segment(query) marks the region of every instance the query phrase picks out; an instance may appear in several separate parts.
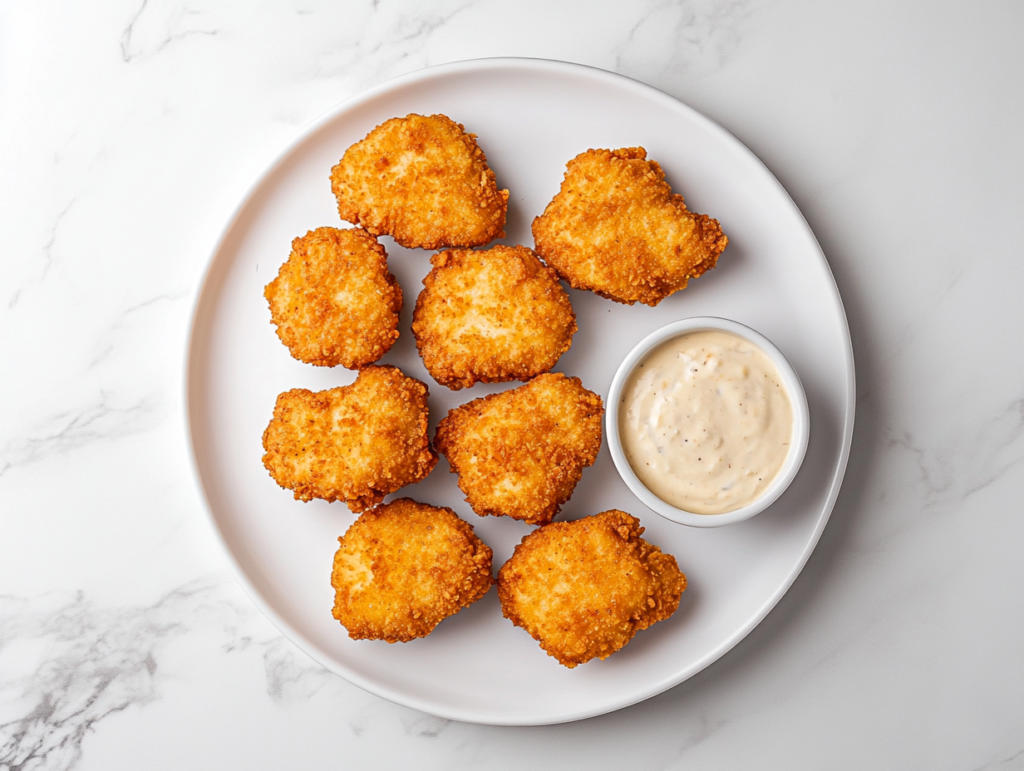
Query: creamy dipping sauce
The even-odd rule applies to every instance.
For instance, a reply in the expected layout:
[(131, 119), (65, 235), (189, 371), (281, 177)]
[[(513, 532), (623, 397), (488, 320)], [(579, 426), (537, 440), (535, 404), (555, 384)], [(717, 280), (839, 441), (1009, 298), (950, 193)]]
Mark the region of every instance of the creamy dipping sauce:
[(618, 427), (624, 454), (640, 481), (656, 496), (679, 509), (700, 514), (719, 514), (736, 510), (754, 501), (765, 491), (782, 466), (790, 448), (794, 413), (776, 366), (759, 347), (731, 333), (710, 330), (687, 333), (663, 343), (639, 363), (623, 388)]

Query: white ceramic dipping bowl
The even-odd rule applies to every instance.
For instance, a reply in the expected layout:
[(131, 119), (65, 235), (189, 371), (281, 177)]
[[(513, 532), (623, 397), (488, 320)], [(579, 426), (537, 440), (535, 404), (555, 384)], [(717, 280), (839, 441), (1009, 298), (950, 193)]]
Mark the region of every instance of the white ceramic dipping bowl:
[[(669, 324), (648, 335), (627, 355), (614, 375), (607, 399), (605, 434), (613, 461), (623, 481), (644, 505), (669, 520), (693, 527), (717, 527), (746, 520), (767, 508), (780, 497), (796, 476), (806, 453), (809, 435), (809, 411), (803, 387), (794, 369), (779, 349), (763, 335), (738, 322), (714, 317), (694, 317)], [(776, 477), (760, 496), (746, 506), (721, 514), (700, 514), (677, 508), (653, 494), (635, 474), (622, 449), (619, 427), (619, 420), (622, 392), (635, 368), (651, 353), (668, 340), (693, 332), (708, 330), (720, 331), (733, 334), (757, 346), (776, 366), (791, 404), (793, 415), (792, 437), (788, 454)]]

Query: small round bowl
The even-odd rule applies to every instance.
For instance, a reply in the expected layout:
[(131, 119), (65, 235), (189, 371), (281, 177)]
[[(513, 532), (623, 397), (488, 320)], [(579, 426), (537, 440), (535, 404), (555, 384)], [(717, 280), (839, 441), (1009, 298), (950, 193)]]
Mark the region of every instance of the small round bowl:
[[(809, 435), (809, 411), (803, 387), (793, 367), (777, 347), (765, 337), (752, 329), (735, 321), (713, 317), (694, 317), (669, 324), (648, 335), (627, 355), (615, 373), (608, 395), (606, 413), (606, 437), (613, 461), (623, 481), (644, 505), (673, 522), (696, 527), (717, 527), (749, 519), (770, 506), (785, 491), (797, 474), (806, 453)], [(653, 494), (637, 477), (624, 454), (619, 431), (619, 411), (622, 390), (637, 365), (665, 341), (688, 333), (707, 330), (722, 331), (744, 339), (760, 348), (776, 366), (791, 404), (793, 415), (793, 425), (790, 449), (782, 466), (773, 481), (759, 497), (746, 506), (721, 514), (701, 514), (677, 508)]]

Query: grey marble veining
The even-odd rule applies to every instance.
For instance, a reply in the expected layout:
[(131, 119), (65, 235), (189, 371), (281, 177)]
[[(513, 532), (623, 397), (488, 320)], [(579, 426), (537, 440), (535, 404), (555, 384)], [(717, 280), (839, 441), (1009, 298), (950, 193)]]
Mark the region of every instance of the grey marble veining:
[(756, 0), (731, 0), (722, 3), (706, 0), (684, 3), (662, 0), (649, 3), (642, 15), (630, 29), (623, 43), (615, 49), (614, 70), (626, 74), (636, 71), (649, 78), (651, 74), (651, 50), (666, 51), (668, 55), (657, 62), (656, 74), (659, 78), (696, 77), (706, 76), (725, 65), (740, 45), (746, 25), (761, 4)]
[(228, 577), (219, 573), (174, 589), (149, 606), (100, 607), (82, 592), (56, 592), (32, 598), (2, 597), (0, 611), (4, 621), (0, 636), (4, 676), (0, 689), (6, 713), (0, 727), (0, 767), (16, 769), (73, 767), (81, 757), (83, 740), (110, 716), (130, 708), (142, 708), (157, 699), (166, 677), (160, 664), (168, 649), (183, 635), (211, 632), (219, 641), (217, 647), (225, 656), (254, 648), (261, 651), (265, 663), (267, 695), (276, 702), (309, 697), (330, 674), (301, 655), (297, 656), (283, 639), (263, 628), (254, 630), (255, 609), (238, 596)]

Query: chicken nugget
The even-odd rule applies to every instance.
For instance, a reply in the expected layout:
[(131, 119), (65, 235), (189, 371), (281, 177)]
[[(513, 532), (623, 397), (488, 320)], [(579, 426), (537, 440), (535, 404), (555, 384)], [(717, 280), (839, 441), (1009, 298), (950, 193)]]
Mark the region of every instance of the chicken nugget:
[(266, 286), (264, 294), (270, 306), (272, 323), (277, 324), (277, 334), (296, 359), (314, 365), (331, 367), (339, 365), (352, 369), (360, 369), (380, 359), (398, 338), (399, 313), (402, 307), (402, 291), (388, 268), (386, 252), (377, 239), (360, 229), (343, 230), (323, 226), (292, 241), (292, 253), (281, 268), (277, 277)]
[(308, 501), (316, 497), (330, 502), (341, 499), (355, 513), (381, 502), (385, 495), (425, 478), (438, 462), (428, 438), (427, 386), (392, 366), (371, 366), (361, 371), (353, 384), (314, 393), (305, 389), (293, 389), (278, 396), (272, 419), (263, 435), (263, 464), (281, 487), (293, 490), (295, 499)]
[(332, 170), (331, 183), (342, 219), (362, 226), (375, 236), (387, 234), (402, 246), (430, 249), (477, 246), (504, 236), (508, 190), (497, 190), (496, 179), (473, 135), (444, 115), (423, 116), (411, 114), (404, 118), (393, 118), (378, 126), (363, 140), (348, 148), (341, 160)]
[(687, 583), (685, 575), (679, 571), (675, 558), (639, 537), (644, 531), (637, 519), (619, 510), (611, 510), (575, 521), (548, 524), (525, 536), (498, 574), (498, 591), (504, 616), (533, 636), (547, 653), (569, 669), (597, 657), (603, 659), (622, 648), (640, 631), (674, 614)]
[(638, 301), (652, 307), (713, 267), (729, 241), (715, 219), (688, 211), (681, 195), (673, 194), (658, 163), (646, 160), (646, 152), (642, 147), (616, 150), (588, 150), (569, 162), (561, 190), (532, 225), (536, 252), (574, 288), (589, 290), (614, 301), (631, 305)]
[(569, 348), (577, 327), (571, 303), (555, 272), (544, 265), (529, 248), (497, 246), (485, 251), (458, 250), (440, 252), (431, 258), (433, 268), (423, 281), (424, 287), (417, 300), (412, 323), (413, 334), (427, 370), (438, 383), (456, 390), (481, 382), (524, 380), (551, 369)]
[(478, 515), (508, 516), (532, 524), (543, 524), (551, 521), (572, 494), (584, 468), (593, 464), (600, 448), (603, 405), (600, 396), (584, 388), (579, 379), (558, 373), (539, 375), (523, 386), (475, 400), (450, 411), (437, 427), (435, 446), (448, 460), (468, 503)]
[(390, 643), (405, 642), (428, 635), (441, 621), (483, 597), (494, 582), (492, 575), (492, 550), (475, 535), (472, 527), (447, 508), (431, 506), (403, 498), (364, 512), (339, 540), (340, 546), (335, 556), (331, 582), (336, 592), (333, 615), (347, 630), (352, 639), (381, 639)]

